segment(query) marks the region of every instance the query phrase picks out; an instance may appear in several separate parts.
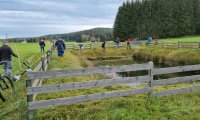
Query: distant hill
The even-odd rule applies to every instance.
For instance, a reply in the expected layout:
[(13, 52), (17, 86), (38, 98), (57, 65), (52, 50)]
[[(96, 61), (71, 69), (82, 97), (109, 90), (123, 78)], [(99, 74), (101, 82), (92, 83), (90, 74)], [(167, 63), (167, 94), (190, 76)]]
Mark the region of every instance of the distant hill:
[(42, 39), (49, 40), (58, 39), (60, 37), (66, 41), (82, 42), (89, 41), (104, 41), (104, 40), (108, 41), (113, 39), (113, 29), (111, 28), (96, 28), (92, 29), (86, 30), (75, 32), (63, 34), (54, 34), (46, 35), (38, 37), (21, 38), (12, 38), (7, 40), (10, 42), (25, 42), (23, 41), (30, 42), (37, 42)]
[(78, 42), (91, 41), (102, 41), (107, 40), (105, 41), (112, 40), (113, 37), (112, 32), (113, 34), (113, 29), (111, 28), (95, 28), (93, 29), (80, 31), (78, 32), (74, 32), (65, 34), (49, 35), (48, 34), (48, 38), (56, 39), (54, 38), (59, 37), (60, 37), (64, 39), (66, 40), (64, 41), (74, 41)]

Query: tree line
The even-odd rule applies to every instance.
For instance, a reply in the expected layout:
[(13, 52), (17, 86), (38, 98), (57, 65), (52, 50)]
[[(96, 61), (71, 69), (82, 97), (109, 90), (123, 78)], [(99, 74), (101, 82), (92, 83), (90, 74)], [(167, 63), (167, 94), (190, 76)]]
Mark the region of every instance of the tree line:
[(75, 32), (63, 34), (54, 34), (48, 35), (37, 37), (21, 38), (12, 38), (6, 40), (10, 42), (22, 43), (20, 42), (34, 43), (38, 42), (43, 39), (43, 40), (47, 40), (51, 42), (60, 38), (61, 38), (67, 42), (73, 41), (74, 42), (80, 42), (97, 41), (101, 42), (104, 41), (109, 41), (113, 40), (113, 29), (111, 28), (93, 28), (95, 29), (86, 30)]
[(200, 0), (134, 0), (130, 1), (131, 0), (124, 2), (122, 6), (120, 6), (115, 20), (113, 29), (113, 33), (115, 37), (118, 36), (123, 40), (128, 38), (131, 37), (143, 39), (148, 37), (149, 36), (159, 36), (159, 38), (175, 37), (179, 37), (189, 35), (196, 35), (200, 34)]

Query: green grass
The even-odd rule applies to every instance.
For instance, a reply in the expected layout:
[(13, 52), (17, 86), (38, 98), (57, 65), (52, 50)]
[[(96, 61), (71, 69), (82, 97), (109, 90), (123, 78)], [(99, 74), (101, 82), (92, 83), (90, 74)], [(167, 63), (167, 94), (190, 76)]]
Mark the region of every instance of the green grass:
[[(138, 95), (134, 96), (100, 100), (89, 102), (81, 103), (46, 109), (41, 109), (37, 111), (36, 118), (41, 120), (48, 119), (76, 119), (91, 120), (95, 119), (100, 120), (104, 119), (107, 120), (115, 120), (122, 119), (126, 120), (155, 119), (161, 120), (176, 119), (198, 120), (200, 117), (199, 113), (200, 111), (200, 92), (194, 92), (164, 97), (159, 97), (144, 95)], [(179, 62), (176, 64), (199, 64), (200, 58), (199, 56), (200, 50), (188, 49), (177, 49), (154, 47), (138, 46), (140, 47), (132, 47), (132, 50), (127, 50), (125, 47), (118, 49), (114, 48), (110, 48), (103, 51), (99, 48), (88, 50), (84, 50), (83, 52), (75, 51), (66, 51), (64, 58), (65, 59), (59, 60), (55, 52), (49, 69), (53, 70), (74, 68), (76, 69), (86, 67), (92, 67), (96, 65), (91, 60), (98, 60), (99, 62), (102, 60), (124, 58), (128, 57), (129, 58), (141, 59), (142, 63), (151, 60), (155, 62), (163, 62), (167, 63), (172, 61)], [(7, 102), (3, 103), (0, 100), (0, 120), (21, 120), (26, 119), (27, 113), (26, 93), (27, 94), (25, 83), (25, 75), (24, 79), (15, 83), (16, 87), (16, 91), (15, 96), (10, 98)], [(102, 93), (110, 91), (129, 89), (135, 89), (128, 86), (116, 85), (118, 86), (109, 86), (91, 89), (87, 89), (47, 94), (42, 94), (37, 97), (37, 100), (51, 99), (53, 98), (64, 97), (97, 93)], [(32, 63), (41, 55), (38, 44), (16, 44), (21, 59), (21, 63), (27, 60)], [(86, 81), (97, 80), (108, 78), (108, 76), (95, 74), (96, 75), (91, 75), (75, 77), (69, 77), (60, 79), (44, 80), (43, 83), (44, 85)], [(161, 86), (155, 87), (155, 90), (165, 90), (185, 87), (188, 86), (199, 85), (200, 83), (196, 82), (197, 83), (188, 83), (165, 86)], [(13, 58), (13, 75), (20, 72), (17, 58)], [(187, 41), (198, 42), (199, 37), (181, 38), (182, 41)], [(180, 39), (168, 39), (167, 42), (179, 41)], [(14, 51), (16, 51), (13, 43), (11, 45)], [(101, 43), (94, 43), (99, 45)], [(113, 45), (113, 42), (109, 43)], [(125, 43), (122, 44), (125, 46)]]
[(80, 120), (78, 119), (87, 120), (123, 120), (135, 120), (148, 119), (152, 120), (156, 119), (161, 120), (166, 120), (170, 119), (174, 120), (178, 119), (183, 120), (181, 119), (194, 120), (198, 120), (200, 116), (199, 114), (200, 108), (199, 110), (200, 100), (200, 94), (199, 92), (195, 93), (187, 93), (179, 95), (175, 95), (161, 98), (153, 96), (149, 97), (146, 95), (139, 95), (127, 97), (119, 98), (107, 99), (90, 102), (81, 103), (65, 106), (47, 109), (42, 109), (38, 111), (39, 116), (36, 118), (40, 120), (47, 119), (59, 119)]
[(198, 36), (191, 36), (193, 37), (189, 36), (185, 36), (187, 37), (175, 38), (171, 38), (163, 39), (159, 39), (159, 42), (200, 42), (200, 37)]
[(151, 61), (159, 63), (163, 63), (167, 65), (167, 66), (178, 65), (195, 64), (200, 64), (200, 49), (190, 49), (178, 48), (180, 49), (172, 48), (164, 48), (147, 46), (141, 46), (143, 47), (136, 48), (134, 54), (133, 53), (134, 59), (138, 60), (142, 60), (148, 62), (146, 61)]
[[(23, 80), (18, 81), (14, 83), (16, 88), (15, 95), (12, 97), (8, 98), (8, 100), (4, 103), (3, 104), (1, 100), (0, 103), (0, 120), (2, 119), (7, 120), (21, 120), (26, 119), (27, 104), (26, 101), (26, 93), (27, 95), (25, 84), (26, 86), (25, 77), (24, 75), (22, 79)], [(20, 70), (19, 63), (18, 59), (13, 57), (12, 62), (13, 60), (13, 75), (15, 75), (18, 73), (19, 73), (26, 69), (25, 68), (22, 63), (26, 61), (28, 61), (31, 63), (33, 63), (38, 57), (42, 56), (43, 53), (40, 53), (40, 49), (38, 43), (32, 44), (33, 43), (21, 44), (15, 44), (11, 43), (9, 44), (15, 53), (18, 51), (20, 57), (20, 61), (22, 65), (22, 70)], [(47, 45), (45, 48), (46, 50), (50, 48), (51, 44), (47, 44)], [(4, 69), (1, 69), (1, 73), (3, 70)]]
[[(144, 95), (140, 95), (100, 100), (63, 106), (37, 110), (36, 115), (36, 119), (42, 120), (45, 119), (59, 119), (80, 120), (78, 119), (87, 120), (116, 120), (120, 119), (127, 120), (134, 119), (132, 120), (149, 119), (167, 120), (170, 119), (179, 119), (198, 120), (200, 116), (199, 114), (200, 110), (200, 92), (194, 92), (192, 93), (186, 93), (178, 95), (174, 95), (166, 97), (159, 97)], [(181, 55), (183, 53), (178, 50), (166, 49), (157, 48), (141, 47), (136, 48), (128, 51), (124, 48), (116, 49), (110, 48), (103, 51), (100, 49), (85, 50), (79, 54), (78, 50), (74, 51), (66, 52), (64, 60), (59, 60), (56, 55), (53, 56), (53, 60), (54, 66), (50, 69), (57, 69), (78, 68), (94, 66), (93, 62), (87, 60), (87, 58), (100, 61), (102, 60), (123, 58), (126, 57), (131, 57), (139, 51), (141, 52), (141, 57), (149, 56), (154, 54), (161, 55), (155, 51), (159, 50), (167, 52), (160, 57), (170, 54), (172, 52), (177, 52), (172, 58), (176, 58), (175, 56)], [(37, 97), (37, 100), (53, 99), (63, 97), (68, 97), (73, 96), (107, 92), (119, 90), (134, 89), (134, 87), (130, 87), (125, 85), (119, 85), (115, 86), (110, 86), (88, 89), (77, 90), (65, 92), (52, 93), (46, 94), (42, 94)], [(47, 85), (52, 84), (58, 84), (72, 82), (77, 82), (102, 79), (107, 76), (93, 75), (87, 75), (89, 76), (72, 77), (64, 78), (60, 79), (44, 80), (43, 84)], [(187, 83), (155, 87), (156, 91), (172, 89), (181, 88), (189, 86), (200, 85), (200, 82), (195, 82), (193, 83)], [(192, 49), (187, 49), (184, 53), (186, 55), (195, 54), (199, 55), (199, 52), (194, 52), (190, 50)], [(182, 48), (181, 51), (185, 51)], [(144, 52), (149, 51), (146, 53)]]

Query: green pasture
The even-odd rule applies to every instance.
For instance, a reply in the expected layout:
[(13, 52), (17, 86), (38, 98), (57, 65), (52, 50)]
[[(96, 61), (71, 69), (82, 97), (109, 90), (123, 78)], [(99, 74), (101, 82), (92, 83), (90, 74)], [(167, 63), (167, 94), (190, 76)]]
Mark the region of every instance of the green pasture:
[[(23, 76), (22, 80), (15, 82), (15, 90), (16, 88), (15, 94), (14, 96), (9, 98), (5, 103), (2, 103), (2, 101), (0, 101), (0, 120), (2, 119), (7, 120), (21, 120), (22, 118), (24, 119), (26, 115), (26, 108), (27, 110), (26, 103), (26, 89), (25, 76)], [(25, 70), (25, 66), (22, 63), (26, 61), (27, 61), (30, 63), (32, 63), (41, 56), (44, 54), (40, 52), (40, 48), (38, 43), (25, 43), (27, 44), (21, 43), (22, 44), (18, 43), (9, 43), (9, 47), (10, 45), (11, 47), (16, 54), (18, 53), (20, 57), (20, 60), (22, 68), (21, 70), (19, 64), (19, 59), (12, 57), (13, 65), (13, 76), (17, 74), (23, 72), (21, 71)], [(45, 48), (45, 50), (48, 50), (50, 48), (51, 44), (47, 44)], [(3, 68), (1, 66), (1, 72), (3, 72)]]
[[(90, 102), (80, 103), (45, 109), (41, 109), (36, 111), (35, 117), (40, 120), (47, 119), (62, 119), (77, 120), (81, 119), (86, 120), (116, 120), (121, 119), (125, 120), (156, 119), (166, 120), (169, 119), (181, 119), (196, 120), (200, 117), (199, 113), (200, 109), (200, 95), (198, 91), (193, 93), (187, 93), (165, 97), (159, 97), (144, 95), (139, 95), (127, 97), (116, 98), (99, 100)], [(141, 56), (150, 56), (153, 52), (153, 54), (160, 55), (160, 53), (154, 52), (159, 50), (165, 52), (162, 56), (169, 56), (169, 59), (172, 55), (176, 56), (181, 55), (183, 50), (184, 55), (188, 56), (196, 54), (199, 56), (200, 50), (194, 51), (187, 49), (173, 49), (151, 48), (142, 46), (131, 50), (127, 50), (126, 48), (119, 48), (121, 49), (111, 48), (105, 50), (107, 51), (103, 51), (100, 49), (91, 49), (85, 50), (81, 52), (79, 50), (67, 51), (65, 53), (64, 59), (59, 59), (54, 53), (52, 63), (50, 69), (55, 70), (73, 68), (93, 67), (94, 65), (88, 58), (91, 60), (98, 60), (115, 59), (127, 57), (131, 57), (140, 50), (142, 52)], [(37, 100), (44, 100), (81, 95), (109, 92), (119, 90), (133, 89), (142, 87), (144, 86), (132, 87), (125, 85), (116, 85), (114, 86), (110, 86), (88, 89), (77, 90), (65, 92), (52, 93), (46, 94), (42, 94), (37, 97)], [(57, 79), (45, 80), (43, 82), (44, 85), (58, 84), (72, 82), (82, 82), (87, 81), (104, 79), (108, 77), (104, 75), (98, 75), (94, 74), (92, 75), (73, 77), (61, 78)], [(191, 83), (187, 83), (172, 85), (155, 87), (155, 90), (164, 90), (180, 88), (191, 86), (200, 85), (200, 82), (195, 82)], [(147, 54), (145, 52), (148, 50)]]
[[(55, 120), (63, 120), (67, 119), (72, 120), (77, 120), (81, 119), (86, 120), (94, 120), (92, 119), (101, 120), (121, 120), (119, 119), (128, 120), (152, 119), (165, 120), (171, 119), (173, 120), (177, 119), (198, 120), (200, 117), (199, 113), (200, 111), (200, 92), (195, 92), (193, 93), (188, 93), (164, 97), (159, 97), (144, 95), (140, 95), (134, 96), (100, 100), (91, 102), (80, 103), (58, 107), (38, 110), (35, 116), (37, 120), (42, 120), (46, 119)], [(99, 47), (82, 51), (76, 50), (66, 51), (65, 54), (64, 59), (59, 59), (57, 56), (56, 51), (54, 52), (49, 70), (56, 70), (74, 68), (94, 67), (94, 63), (89, 60), (100, 60), (124, 58), (128, 57), (136, 59), (141, 59), (141, 61), (146, 62), (150, 60), (156, 62), (164, 62), (175, 61), (179, 64), (200, 64), (200, 49), (180, 49), (164, 48), (148, 46), (132, 46), (132, 50), (127, 50), (124, 42), (122, 48), (107, 48), (104, 52), (100, 47), (101, 43), (93, 43), (99, 45)], [(22, 80), (15, 82), (16, 90), (15, 95), (4, 103), (0, 102), (0, 120), (27, 120), (27, 111), (25, 77), (25, 75)], [(37, 100), (51, 99), (54, 98), (90, 94), (126, 89), (136, 89), (133, 87), (121, 85), (111, 86), (90, 89), (86, 89), (67, 92), (63, 92), (47, 94), (42, 94), (37, 97)], [(38, 43), (14, 44), (12, 42), (11, 46), (14, 52), (19, 52), (21, 64), (25, 61), (32, 63), (42, 55)], [(103, 79), (108, 78), (108, 76), (95, 74), (84, 76), (63, 78), (61, 79), (43, 80), (44, 85), (65, 83), (70, 82), (78, 82)], [(158, 41), (174, 42), (183, 41), (196, 42), (200, 42), (200, 37), (183, 37), (185, 38), (173, 39), (162, 39)], [(194, 85), (200, 85), (200, 82), (194, 83), (187, 83), (161, 87), (156, 87), (155, 90), (162, 90), (171, 89)], [(19, 68), (18, 59), (13, 57), (13, 75), (14, 75), (25, 69), (24, 65), (22, 69)], [(80, 44), (78, 43), (70, 42), (65, 44)], [(47, 44), (46, 51), (51, 45), (53, 44)], [(111, 40), (108, 44), (114, 44)]]
[(172, 38), (162, 39), (157, 40), (160, 42), (176, 42), (174, 43), (179, 42), (200, 42), (200, 36), (191, 36), (193, 37), (189, 36), (185, 36), (187, 37), (176, 38)]

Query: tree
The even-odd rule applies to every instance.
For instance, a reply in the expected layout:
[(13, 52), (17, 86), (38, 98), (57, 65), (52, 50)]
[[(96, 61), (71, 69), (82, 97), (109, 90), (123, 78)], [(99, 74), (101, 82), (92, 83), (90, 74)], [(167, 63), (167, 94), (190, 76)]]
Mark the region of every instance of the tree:
[(122, 6), (119, 7), (118, 12), (116, 16), (113, 28), (113, 35), (115, 36), (119, 36), (123, 40), (130, 36), (130, 34), (134, 34), (134, 37), (145, 38), (149, 36), (157, 35), (161, 38), (170, 37), (178, 37), (187, 35), (200, 34), (200, 0), (131, 0), (133, 1), (128, 1), (123, 3)]

